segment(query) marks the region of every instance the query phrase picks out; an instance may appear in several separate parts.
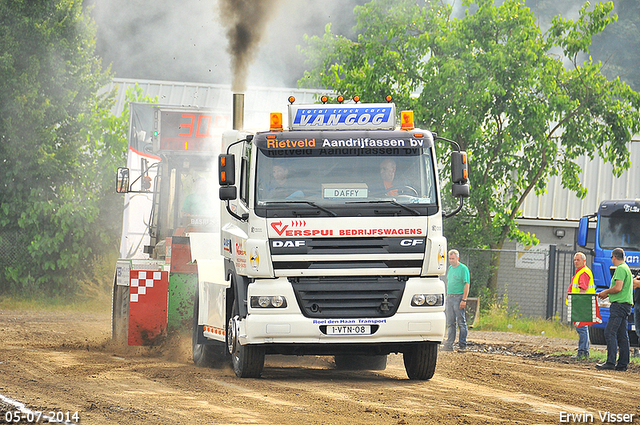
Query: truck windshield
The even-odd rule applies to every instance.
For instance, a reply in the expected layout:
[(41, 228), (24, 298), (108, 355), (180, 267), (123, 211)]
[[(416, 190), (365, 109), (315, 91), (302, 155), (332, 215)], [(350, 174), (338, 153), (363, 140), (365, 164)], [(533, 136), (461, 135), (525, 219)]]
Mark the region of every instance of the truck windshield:
[(601, 216), (599, 220), (599, 241), (601, 248), (606, 249), (622, 248), (631, 251), (640, 251), (640, 214), (625, 214), (623, 215)]
[[(417, 208), (436, 205), (436, 183), (432, 157), (429, 148), (401, 149), (402, 154), (376, 155), (316, 155), (268, 156), (268, 152), (259, 149), (256, 167), (256, 207), (278, 204), (292, 204), (311, 203), (329, 209), (339, 208), (366, 209), (367, 205), (378, 209), (387, 204), (397, 209), (399, 204)], [(402, 208), (409, 215), (414, 208)]]

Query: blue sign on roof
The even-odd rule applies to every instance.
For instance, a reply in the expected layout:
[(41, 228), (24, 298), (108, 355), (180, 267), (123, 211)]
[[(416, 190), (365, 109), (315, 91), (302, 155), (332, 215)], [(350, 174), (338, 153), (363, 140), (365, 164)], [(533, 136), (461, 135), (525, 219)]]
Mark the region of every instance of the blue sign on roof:
[(291, 130), (331, 130), (354, 129), (386, 129), (391, 130), (395, 129), (395, 104), (364, 104), (342, 105), (324, 105), (289, 105), (289, 122)]

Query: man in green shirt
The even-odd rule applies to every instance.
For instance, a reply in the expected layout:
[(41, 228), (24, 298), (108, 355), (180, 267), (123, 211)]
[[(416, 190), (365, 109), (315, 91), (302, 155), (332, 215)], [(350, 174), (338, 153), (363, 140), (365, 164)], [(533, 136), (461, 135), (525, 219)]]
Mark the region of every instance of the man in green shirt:
[[(630, 346), (627, 329), (628, 324), (627, 321), (631, 311), (633, 300), (632, 292), (633, 288), (633, 278), (630, 270), (625, 261), (625, 254), (622, 248), (617, 248), (612, 251), (611, 257), (613, 265), (616, 268), (611, 280), (610, 288), (600, 292), (596, 295), (601, 299), (609, 298), (611, 304), (609, 310), (609, 318), (604, 333), (605, 338), (607, 345), (607, 363), (597, 364), (595, 367), (601, 370), (613, 370), (626, 371), (628, 366), (630, 354)], [(619, 349), (619, 357), (616, 365), (616, 358)]]
[(448, 258), (450, 266), (447, 272), (447, 292), (445, 310), (447, 329), (447, 339), (442, 345), (441, 350), (446, 351), (452, 351), (456, 333), (456, 323), (459, 330), (459, 336), (458, 347), (461, 352), (466, 350), (467, 342), (467, 327), (465, 315), (466, 302), (470, 286), (470, 277), (469, 270), (467, 266), (459, 262), (459, 252), (456, 250), (450, 250), (448, 254)]

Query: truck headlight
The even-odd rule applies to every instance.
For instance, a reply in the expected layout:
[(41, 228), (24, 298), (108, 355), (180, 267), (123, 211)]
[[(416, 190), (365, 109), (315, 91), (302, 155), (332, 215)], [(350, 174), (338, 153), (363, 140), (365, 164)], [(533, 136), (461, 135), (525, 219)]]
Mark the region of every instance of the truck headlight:
[(426, 306), (443, 306), (444, 296), (443, 294), (416, 294), (412, 297), (411, 304), (413, 306), (419, 306), (417, 307)]
[(251, 296), (250, 298), (251, 308), (286, 308), (287, 306), (286, 297), (277, 295), (275, 296)]

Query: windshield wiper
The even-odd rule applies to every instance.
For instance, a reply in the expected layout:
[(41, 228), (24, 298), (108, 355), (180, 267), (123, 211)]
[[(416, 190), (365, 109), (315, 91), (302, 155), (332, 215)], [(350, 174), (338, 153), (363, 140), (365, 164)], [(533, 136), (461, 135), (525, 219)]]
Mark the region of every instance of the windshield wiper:
[(355, 204), (359, 203), (374, 204), (382, 204), (386, 203), (394, 205), (402, 208), (414, 214), (415, 215), (420, 215), (422, 214), (418, 211), (414, 209), (400, 203), (394, 200), (371, 200), (369, 201), (349, 201), (344, 203), (349, 204)]
[(295, 204), (302, 203), (307, 204), (320, 210), (334, 217), (338, 216), (337, 215), (336, 213), (315, 203), (311, 201), (305, 200), (289, 200), (285, 201), (277, 201), (273, 203), (282, 204)]

